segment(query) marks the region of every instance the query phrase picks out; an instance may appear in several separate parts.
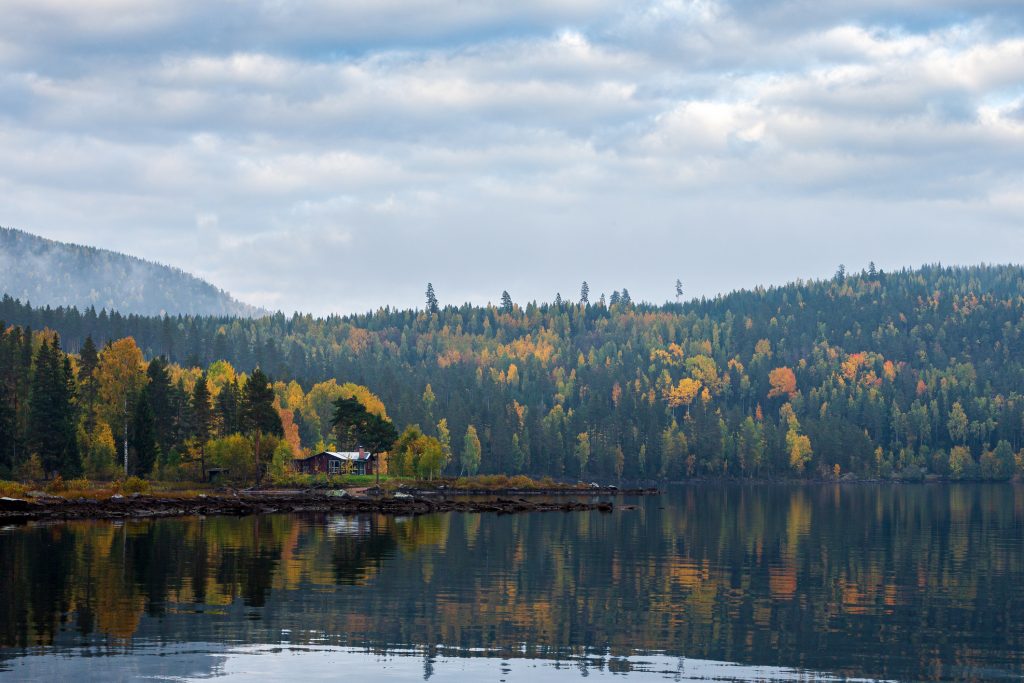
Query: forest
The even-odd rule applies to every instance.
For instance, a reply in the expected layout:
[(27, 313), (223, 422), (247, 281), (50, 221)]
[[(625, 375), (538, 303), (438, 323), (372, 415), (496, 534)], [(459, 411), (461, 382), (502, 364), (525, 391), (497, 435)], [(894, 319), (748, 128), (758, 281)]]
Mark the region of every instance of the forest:
[[(903, 477), (1009, 478), (1021, 469), (1024, 428), (1024, 269), (1018, 266), (928, 267), (884, 273), (872, 266), (860, 272), (837, 271), (835, 277), (660, 305), (633, 302), (626, 289), (592, 300), (585, 282), (576, 301), (517, 304), (506, 291), (497, 306), (443, 305), (430, 286), (424, 308), (321, 318), (298, 314), (250, 318), (226, 316), (139, 316), (92, 308), (34, 308), (7, 295), (0, 303), (0, 320), (6, 321), (0, 365), (2, 467), (14, 474), (37, 454), (47, 470), (85, 467), (96, 442), (120, 454), (126, 425), (130, 445), (151, 429), (151, 454), (132, 455), (138, 474), (183, 476), (180, 463), (193, 461), (196, 447), (231, 450), (251, 433), (236, 418), (252, 376), (267, 386), (282, 427), (273, 447), (281, 464), (292, 454), (332, 445), (332, 407), (339, 398), (357, 398), (370, 410), (414, 431), (403, 435), (402, 454), (418, 457), (428, 452), (438, 472), (523, 473), (569, 479), (677, 480), (696, 477), (773, 478)], [(193, 405), (197, 378), (206, 378), (212, 413), (206, 434), (196, 437)], [(104, 372), (102, 358), (118, 350), (132, 357), (123, 376)], [(56, 442), (77, 444), (68, 464), (57, 455)]]
[(240, 302), (211, 284), (181, 270), (108, 250), (54, 241), (14, 229), (0, 227), (0, 291), (26, 302), (81, 307), (94, 306), (127, 313), (155, 315), (182, 313), (249, 316), (264, 314), (262, 310)]

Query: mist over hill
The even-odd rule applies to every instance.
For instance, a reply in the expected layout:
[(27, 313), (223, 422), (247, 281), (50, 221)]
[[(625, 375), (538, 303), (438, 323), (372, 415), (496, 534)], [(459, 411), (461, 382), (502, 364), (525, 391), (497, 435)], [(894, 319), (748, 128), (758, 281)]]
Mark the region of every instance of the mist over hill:
[(182, 314), (249, 317), (264, 314), (263, 310), (238, 301), (213, 285), (182, 270), (108, 250), (51, 240), (12, 228), (0, 228), (0, 291), (35, 306), (70, 307), (115, 310), (121, 313), (147, 315)]

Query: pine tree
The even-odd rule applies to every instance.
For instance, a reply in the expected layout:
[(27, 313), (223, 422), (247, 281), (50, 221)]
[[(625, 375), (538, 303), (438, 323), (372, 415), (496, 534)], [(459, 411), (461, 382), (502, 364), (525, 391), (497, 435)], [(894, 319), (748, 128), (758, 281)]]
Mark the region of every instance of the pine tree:
[(177, 414), (174, 398), (174, 389), (171, 383), (166, 360), (161, 357), (156, 357), (149, 364), (147, 370), (148, 383), (145, 390), (154, 417), (157, 440), (161, 453), (167, 455), (174, 441), (174, 434), (176, 430)]
[(60, 473), (65, 476), (76, 476), (80, 470), (80, 462), (78, 453), (74, 404), (74, 379), (70, 362), (61, 351), (57, 339), (52, 345), (45, 339), (35, 358), (29, 406), (28, 444), (32, 452), (40, 456), (45, 473)]
[(206, 373), (204, 372), (196, 382), (190, 399), (191, 427), (191, 437), (197, 441), (200, 453), (201, 478), (206, 481), (206, 470), (205, 451), (206, 443), (212, 435), (214, 419)]
[(683, 286), (681, 280), (677, 278), (675, 285), (675, 297), (678, 302), (683, 296)]
[(8, 331), (5, 324), (0, 320), (0, 476), (9, 478), (15, 466), (15, 455), (17, 450), (18, 426), (17, 416), (18, 394), (18, 362), (20, 358), (20, 330), (16, 327)]
[(148, 391), (144, 391), (136, 403), (131, 426), (130, 447), (131, 458), (129, 464), (131, 473), (137, 476), (148, 476), (152, 471), (160, 455), (160, 449), (155, 416)]
[(432, 283), (428, 283), (426, 293), (426, 309), (428, 313), (433, 314), (439, 313), (439, 305), (437, 297), (436, 297)]
[(242, 428), (240, 416), (241, 392), (235, 378), (223, 386), (216, 399), (216, 411), (219, 424), (219, 435), (223, 437), (242, 432)]
[(589, 305), (589, 293), (590, 289), (588, 283), (585, 281), (583, 281), (581, 286), (580, 295), (580, 304), (584, 306)]
[(98, 394), (98, 384), (95, 373), (99, 363), (99, 352), (90, 334), (86, 338), (79, 355), (78, 381), (80, 402), (85, 420), (86, 431), (91, 432), (95, 422), (95, 405)]
[(261, 484), (263, 471), (261, 463), (261, 439), (265, 435), (283, 436), (283, 427), (280, 416), (274, 406), (274, 394), (269, 377), (257, 366), (245, 384), (241, 409), (241, 421), (244, 432), (254, 437), (254, 457), (257, 485)]
[(514, 305), (512, 299), (510, 295), (507, 291), (503, 291), (501, 297), (501, 303), (500, 307), (503, 312), (508, 314), (512, 313), (514, 309)]

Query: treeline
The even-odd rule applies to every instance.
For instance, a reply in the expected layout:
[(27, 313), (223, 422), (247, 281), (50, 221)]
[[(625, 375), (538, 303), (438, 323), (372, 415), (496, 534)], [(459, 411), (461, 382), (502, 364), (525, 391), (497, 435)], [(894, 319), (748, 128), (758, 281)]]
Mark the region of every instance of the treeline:
[[(383, 308), (371, 314), (320, 318), (303, 315), (238, 318), (125, 316), (92, 309), (33, 309), (8, 297), (0, 303), (0, 319), (59, 331), (67, 346), (78, 349), (88, 336), (104, 341), (133, 336), (148, 358), (163, 356), (189, 370), (225, 363), (237, 368), (260, 367), (303, 396), (301, 404), (282, 398), (280, 406), (296, 415), (302, 448), (331, 436), (322, 426), (326, 414), (306, 405), (324, 381), (366, 387), (382, 400), (395, 423), (420, 425), (423, 435), (440, 439), (442, 418), (452, 457), (447, 472), (469, 469), (476, 457), (480, 471), (595, 478), (650, 478), (874, 475), (918, 477), (928, 472), (961, 477), (1006, 478), (1019, 468), (1024, 428), (1024, 270), (1017, 266), (927, 267), (918, 270), (839, 272), (831, 279), (737, 292), (722, 297), (658, 306), (634, 303), (624, 291), (591, 303), (585, 284), (577, 301), (519, 305), (506, 295), (499, 306), (442, 306), (431, 287), (425, 311)], [(471, 426), (480, 450), (468, 436)]]
[(181, 270), (107, 250), (55, 241), (10, 228), (0, 228), (0, 290), (24, 301), (44, 302), (51, 305), (90, 306), (140, 314), (159, 315), (166, 313), (190, 312), (210, 315), (259, 315), (265, 312), (235, 300), (230, 295), (207, 282)]
[(86, 476), (103, 479), (125, 475), (204, 479), (208, 463), (233, 471), (237, 478), (258, 480), (267, 469), (263, 457), (280, 472), (289, 467), (298, 440), (284, 430), (289, 412), (281, 411), (268, 377), (258, 368), (241, 381), (233, 373), (218, 376), (212, 388), (205, 372), (185, 370), (158, 357), (147, 363), (131, 337), (111, 343), (99, 351), (88, 337), (79, 355), (73, 357), (62, 350), (57, 334), (0, 326), (0, 478), (42, 479), (57, 474), (63, 477)]

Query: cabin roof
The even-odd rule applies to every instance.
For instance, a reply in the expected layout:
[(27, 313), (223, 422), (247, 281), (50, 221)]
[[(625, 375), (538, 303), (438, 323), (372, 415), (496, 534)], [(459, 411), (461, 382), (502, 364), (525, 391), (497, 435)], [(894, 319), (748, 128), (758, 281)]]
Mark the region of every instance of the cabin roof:
[(354, 452), (344, 452), (324, 451), (310, 456), (306, 458), (298, 459), (300, 461), (310, 460), (321, 456), (325, 456), (343, 461), (366, 461), (372, 458), (374, 454), (361, 450)]

